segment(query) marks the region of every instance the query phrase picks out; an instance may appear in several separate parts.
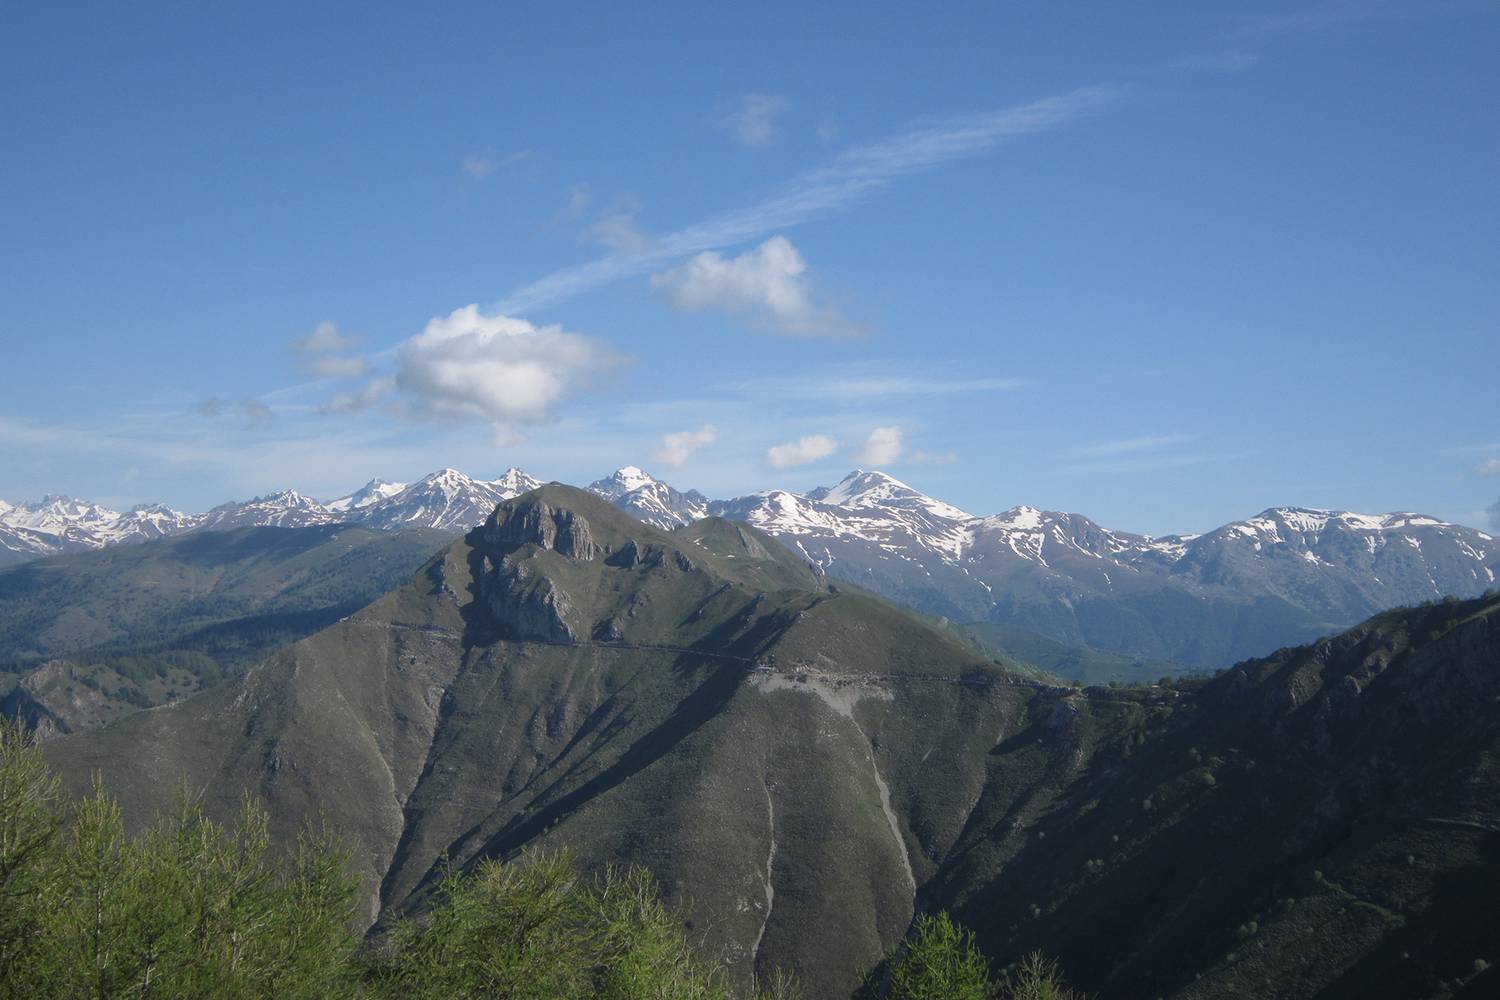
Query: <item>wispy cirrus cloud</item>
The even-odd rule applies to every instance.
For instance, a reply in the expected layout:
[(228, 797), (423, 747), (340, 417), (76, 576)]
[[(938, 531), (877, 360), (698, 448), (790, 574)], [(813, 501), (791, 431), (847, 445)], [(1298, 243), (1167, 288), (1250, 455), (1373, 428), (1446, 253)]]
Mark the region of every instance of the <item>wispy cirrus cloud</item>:
[(1358, 23), (1376, 21), (1406, 21), (1462, 14), (1494, 7), (1483, 0), (1324, 0), (1291, 11), (1241, 15), (1230, 31), (1232, 37), (1251, 38), (1318, 32)]
[(721, 117), (733, 136), (742, 146), (753, 147), (764, 147), (773, 141), (775, 133), (775, 120), (790, 104), (785, 96), (763, 93), (747, 93), (731, 104), (721, 108)]
[(527, 314), (604, 285), (644, 274), (691, 255), (738, 244), (841, 211), (904, 178), (992, 148), (1005, 140), (1062, 128), (1118, 103), (1127, 91), (1116, 86), (1093, 86), (994, 111), (930, 121), (880, 141), (851, 148), (825, 166), (796, 175), (770, 196), (747, 207), (726, 212), (651, 240), (649, 244), (632, 251), (618, 251), (590, 262), (558, 270), (511, 292), (495, 308), (508, 315)]
[(1096, 442), (1075, 447), (1071, 450), (1079, 457), (1073, 464), (1062, 467), (1062, 471), (1077, 474), (1120, 474), (1164, 470), (1232, 460), (1246, 456), (1249, 452), (1221, 453), (1199, 449), (1186, 450), (1183, 446), (1200, 442), (1199, 435), (1187, 433), (1145, 434), (1144, 435)]
[(1500, 458), (1492, 458), (1482, 463), (1475, 468), (1476, 473), (1483, 476), (1493, 476), (1500, 475)]
[(474, 153), (461, 158), (460, 169), (469, 176), (478, 179), (483, 179), (495, 173), (498, 169), (518, 163), (530, 157), (532, 150), (522, 149), (503, 155), (491, 153)]
[(195, 405), (194, 410), (200, 416), (210, 419), (217, 419), (225, 417), (240, 417), (247, 427), (258, 427), (266, 425), (274, 419), (274, 412), (264, 401), (254, 398), (248, 398), (237, 401), (231, 401), (216, 397), (208, 397)]
[(355, 356), (324, 355), (309, 359), (306, 367), (309, 372), (320, 378), (337, 379), (359, 378), (369, 373), (370, 365), (363, 357)]
[(317, 378), (328, 379), (345, 379), (362, 377), (371, 370), (368, 361), (361, 355), (338, 353), (348, 351), (362, 343), (364, 339), (363, 335), (342, 333), (334, 322), (324, 321), (317, 324), (311, 332), (292, 341), (292, 350), (301, 357), (301, 366), (305, 372)]
[(1078, 449), (1081, 454), (1098, 457), (1127, 455), (1164, 450), (1196, 440), (1197, 435), (1181, 433), (1145, 435), (1122, 439), (1099, 442), (1083, 446)]
[(648, 252), (653, 244), (651, 238), (640, 229), (637, 220), (641, 210), (640, 200), (632, 196), (625, 196), (617, 200), (609, 209), (601, 214), (583, 233), (585, 239), (603, 246), (619, 254), (636, 255)]
[(321, 321), (308, 334), (295, 338), (292, 342), (292, 348), (295, 352), (310, 354), (351, 349), (360, 345), (364, 338), (362, 334), (348, 334), (341, 332), (336, 324), (330, 321)]
[(958, 378), (935, 376), (889, 374), (874, 366), (862, 365), (841, 371), (809, 376), (781, 376), (740, 380), (720, 385), (719, 390), (762, 398), (799, 398), (832, 400), (850, 402), (898, 397), (942, 396), (960, 393), (1017, 391), (1030, 385), (1026, 380), (1013, 377)]

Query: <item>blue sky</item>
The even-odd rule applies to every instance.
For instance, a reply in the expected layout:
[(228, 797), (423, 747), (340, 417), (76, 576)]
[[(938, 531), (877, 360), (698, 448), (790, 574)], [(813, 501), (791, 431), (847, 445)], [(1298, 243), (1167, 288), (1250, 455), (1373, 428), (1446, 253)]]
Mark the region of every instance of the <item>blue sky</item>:
[(0, 36), (0, 339), (0, 497), (15, 501), (60, 491), (121, 505), (154, 499), (188, 510), (289, 486), (329, 499), (375, 475), (402, 480), (447, 465), (489, 478), (509, 466), (580, 484), (629, 462), (713, 495), (830, 483), (854, 465), (877, 466), (976, 513), (1024, 503), (1086, 513), (1108, 526), (1157, 533), (1198, 530), (1278, 504), (1427, 512), (1484, 527), (1500, 489), (1500, 196), (1500, 3), (1317, 0), (1292, 3), (1050, 3), (781, 5), (453, 5), (438, 15), (409, 5), (32, 5), (8, 9)]

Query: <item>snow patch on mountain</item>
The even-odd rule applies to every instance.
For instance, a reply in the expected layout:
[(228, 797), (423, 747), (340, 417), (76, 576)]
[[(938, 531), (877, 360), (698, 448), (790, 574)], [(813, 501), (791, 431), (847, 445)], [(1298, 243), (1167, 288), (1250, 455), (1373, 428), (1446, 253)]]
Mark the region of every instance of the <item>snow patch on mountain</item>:
[(609, 476), (591, 483), (587, 489), (646, 523), (668, 530), (708, 516), (709, 499), (695, 490), (683, 493), (660, 481), (636, 466), (624, 466)]
[(395, 496), (407, 488), (407, 484), (399, 483), (391, 483), (375, 478), (355, 492), (324, 504), (326, 509), (341, 513), (365, 508)]

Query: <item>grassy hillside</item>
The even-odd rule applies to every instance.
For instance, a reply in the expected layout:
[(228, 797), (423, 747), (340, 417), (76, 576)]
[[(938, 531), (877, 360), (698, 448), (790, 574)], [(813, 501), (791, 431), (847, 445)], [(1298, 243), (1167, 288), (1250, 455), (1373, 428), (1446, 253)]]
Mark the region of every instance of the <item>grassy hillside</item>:
[(207, 532), (35, 561), (0, 572), (0, 674), (9, 674), (4, 711), (44, 721), (44, 731), (67, 732), (92, 728), (141, 708), (169, 701), (242, 672), (271, 651), (307, 636), (399, 585), (451, 537), (431, 531), (381, 532), (344, 526), (304, 528), (254, 527), (225, 532)]
[(1019, 626), (997, 623), (981, 622), (955, 627), (982, 648), (998, 655), (1007, 655), (1064, 679), (1079, 681), (1088, 685), (1115, 683), (1148, 683), (1189, 672), (1189, 668), (1167, 660), (1131, 656), (1060, 641)]
[[(1046, 941), (1081, 986), (1117, 996), (1446, 997), (1500, 951), (1493, 899), (1500, 890), (1500, 771), (1500, 597), (1392, 611), (1340, 636), (1240, 665), (1211, 681), (1186, 687), (1093, 693), (1047, 721), (1002, 741), (990, 756), (987, 786), (941, 873), (924, 888), (923, 898), (972, 923), (989, 953), (1008, 959)], [(1045, 775), (1060, 762), (1049, 746), (1067, 751), (1066, 769)]]
[(138, 820), (165, 804), (180, 779), (203, 791), (210, 810), (230, 811), (246, 787), (266, 798), (278, 836), (317, 815), (352, 835), (361, 883), (358, 912), (375, 937), (433, 900), (447, 858), (464, 870), (531, 849), (570, 848), (586, 868), (635, 863), (653, 872), (696, 936), (741, 984), (781, 966), (799, 974), (813, 996), (840, 996), (928, 910), (955, 908), (999, 968), (1038, 948), (1058, 954), (1078, 986), (1113, 996), (1355, 995), (1403, 952), (1413, 996), (1446, 996), (1462, 951), (1470, 971), (1500, 943), (1484, 909), (1495, 888), (1492, 760), (1499, 750), (1500, 602), (1445, 605), (1403, 613), (1331, 641), (1240, 666), (1217, 679), (1158, 687), (1073, 689), (1010, 670), (943, 631), (778, 556), (755, 531), (721, 522), (670, 535), (637, 523), (591, 495), (552, 485), (511, 502), (391, 594), (270, 658), (239, 681), (100, 731), (51, 743), (49, 757), (75, 791), (98, 769)]

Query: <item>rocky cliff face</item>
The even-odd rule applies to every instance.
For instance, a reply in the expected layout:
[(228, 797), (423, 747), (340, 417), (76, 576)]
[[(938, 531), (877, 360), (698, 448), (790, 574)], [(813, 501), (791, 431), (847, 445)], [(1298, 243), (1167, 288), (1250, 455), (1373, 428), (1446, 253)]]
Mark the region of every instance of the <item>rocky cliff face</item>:
[(481, 535), (484, 544), (500, 549), (511, 550), (527, 546), (554, 551), (569, 559), (589, 561), (600, 557), (599, 547), (595, 543), (588, 522), (583, 516), (567, 508), (554, 510), (546, 501), (535, 500), (519, 504), (499, 506), (484, 525)]

